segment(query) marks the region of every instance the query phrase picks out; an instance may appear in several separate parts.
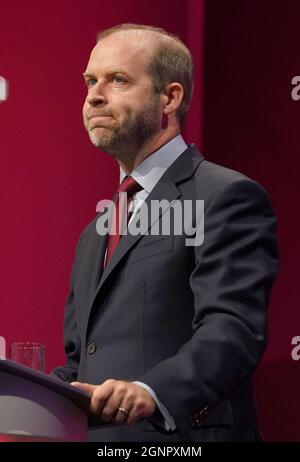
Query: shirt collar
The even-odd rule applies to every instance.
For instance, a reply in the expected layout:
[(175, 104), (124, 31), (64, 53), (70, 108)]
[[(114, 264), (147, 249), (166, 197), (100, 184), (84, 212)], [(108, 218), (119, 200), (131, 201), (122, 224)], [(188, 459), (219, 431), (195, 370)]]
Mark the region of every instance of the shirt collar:
[[(151, 191), (164, 173), (171, 165), (188, 147), (180, 134), (173, 138), (159, 149), (150, 155), (132, 171), (131, 176), (133, 178), (140, 184), (147, 193), (150, 193)], [(123, 180), (126, 174), (120, 166), (120, 182)]]

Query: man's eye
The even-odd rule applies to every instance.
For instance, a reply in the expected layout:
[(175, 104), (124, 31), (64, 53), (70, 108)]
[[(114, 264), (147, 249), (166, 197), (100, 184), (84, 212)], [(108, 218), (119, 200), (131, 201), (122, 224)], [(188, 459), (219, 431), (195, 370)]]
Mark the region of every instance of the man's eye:
[(87, 87), (89, 87), (94, 86), (96, 81), (93, 79), (88, 79), (86, 82)]
[(118, 84), (123, 83), (127, 82), (126, 81), (123, 77), (119, 76), (114, 76), (113, 79), (114, 82)]

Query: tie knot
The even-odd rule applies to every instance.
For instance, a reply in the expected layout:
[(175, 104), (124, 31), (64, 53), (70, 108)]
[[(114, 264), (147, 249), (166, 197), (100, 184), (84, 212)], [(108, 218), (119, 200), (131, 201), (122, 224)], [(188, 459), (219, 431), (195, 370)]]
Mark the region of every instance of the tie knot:
[(119, 186), (117, 192), (126, 192), (129, 197), (131, 197), (137, 192), (143, 189), (141, 185), (137, 182), (130, 176), (126, 176), (122, 181)]

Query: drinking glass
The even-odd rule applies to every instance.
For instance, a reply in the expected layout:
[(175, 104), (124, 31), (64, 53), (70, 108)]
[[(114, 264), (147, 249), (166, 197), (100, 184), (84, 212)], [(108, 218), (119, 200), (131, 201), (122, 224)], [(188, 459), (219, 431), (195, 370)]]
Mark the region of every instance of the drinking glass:
[(43, 344), (32, 342), (14, 342), (9, 345), (9, 359), (26, 366), (40, 371), (44, 373), (45, 367), (45, 348)]

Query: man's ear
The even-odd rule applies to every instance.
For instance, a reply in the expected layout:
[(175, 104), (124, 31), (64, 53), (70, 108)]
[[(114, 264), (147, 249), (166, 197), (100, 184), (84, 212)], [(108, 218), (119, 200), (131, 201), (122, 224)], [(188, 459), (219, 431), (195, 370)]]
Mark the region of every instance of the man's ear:
[(184, 90), (182, 85), (178, 82), (171, 82), (173, 83), (167, 85), (166, 88), (164, 98), (164, 114), (168, 115), (176, 111), (180, 105), (182, 101), (184, 94)]

